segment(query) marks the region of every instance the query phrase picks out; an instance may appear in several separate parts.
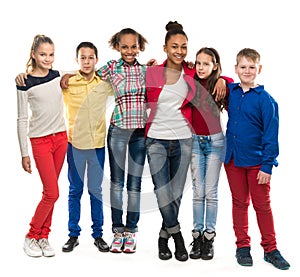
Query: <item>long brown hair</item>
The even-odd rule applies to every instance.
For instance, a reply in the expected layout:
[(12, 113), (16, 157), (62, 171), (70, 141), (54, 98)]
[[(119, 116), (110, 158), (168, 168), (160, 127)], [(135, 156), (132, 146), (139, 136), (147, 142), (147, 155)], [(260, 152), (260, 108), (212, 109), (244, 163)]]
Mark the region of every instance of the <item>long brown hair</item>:
[[(216, 94), (212, 95), (215, 86), (217, 81), (220, 77), (222, 70), (220, 58), (220, 56), (216, 49), (215, 49), (211, 47), (202, 47), (196, 54), (196, 58), (201, 52), (210, 56), (215, 67), (216, 65), (217, 69), (212, 71), (212, 72), (205, 82), (205, 87), (202, 89), (206, 89), (209, 93), (207, 101), (212, 105), (217, 105), (218, 109), (221, 111), (223, 110), (226, 104), (224, 99), (217, 101), (215, 100)], [(204, 83), (202, 79), (201, 80), (195, 72), (195, 79), (200, 82), (200, 85)], [(213, 99), (214, 102), (210, 101)]]

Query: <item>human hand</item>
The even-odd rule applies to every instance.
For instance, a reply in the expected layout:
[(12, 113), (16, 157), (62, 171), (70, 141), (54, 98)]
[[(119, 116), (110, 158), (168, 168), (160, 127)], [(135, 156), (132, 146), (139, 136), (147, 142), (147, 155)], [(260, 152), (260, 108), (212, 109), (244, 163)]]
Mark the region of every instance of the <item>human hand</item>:
[(216, 94), (215, 100), (218, 101), (225, 98), (226, 94), (226, 81), (224, 79), (220, 78), (217, 81), (213, 91), (212, 95)]
[(145, 64), (148, 66), (154, 66), (158, 64), (156, 60), (157, 59), (151, 59)]
[(265, 184), (269, 183), (271, 179), (271, 175), (262, 171), (259, 171), (257, 176), (258, 184)]
[(17, 75), (15, 79), (16, 84), (19, 86), (25, 86), (25, 79), (27, 79), (27, 74), (23, 73), (21, 73)]
[(29, 173), (32, 173), (31, 166), (31, 164), (30, 157), (28, 156), (24, 157), (22, 157), (22, 166), (25, 171)]
[(189, 69), (193, 69), (195, 65), (193, 62), (187, 62), (188, 66)]
[(73, 74), (66, 74), (62, 76), (60, 83), (60, 85), (62, 89), (67, 89), (68, 87), (69, 78), (75, 75)]

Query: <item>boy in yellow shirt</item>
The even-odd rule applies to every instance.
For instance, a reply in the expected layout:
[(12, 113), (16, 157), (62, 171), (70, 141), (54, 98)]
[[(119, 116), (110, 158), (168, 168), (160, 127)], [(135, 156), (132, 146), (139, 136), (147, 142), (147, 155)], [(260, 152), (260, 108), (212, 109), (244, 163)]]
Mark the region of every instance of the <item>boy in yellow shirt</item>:
[(69, 238), (62, 248), (62, 252), (71, 252), (79, 243), (78, 239), (81, 229), (79, 225), (81, 205), (80, 203), (84, 185), (85, 172), (86, 171), (88, 192), (90, 196), (92, 227), (92, 236), (94, 239), (94, 245), (102, 252), (109, 252), (109, 247), (103, 239), (103, 220), (102, 185), (104, 167), (105, 155), (106, 121), (106, 105), (108, 96), (113, 96), (113, 91), (111, 85), (107, 82), (103, 81), (99, 76), (95, 74), (95, 66), (98, 61), (98, 52), (96, 47), (90, 42), (81, 42), (76, 49), (76, 60), (80, 67), (75, 76), (70, 78), (68, 88), (63, 90), (64, 101), (66, 110), (66, 118), (68, 122), (68, 148), (67, 153), (69, 188), (68, 204), (69, 216), (68, 224), (69, 234)]

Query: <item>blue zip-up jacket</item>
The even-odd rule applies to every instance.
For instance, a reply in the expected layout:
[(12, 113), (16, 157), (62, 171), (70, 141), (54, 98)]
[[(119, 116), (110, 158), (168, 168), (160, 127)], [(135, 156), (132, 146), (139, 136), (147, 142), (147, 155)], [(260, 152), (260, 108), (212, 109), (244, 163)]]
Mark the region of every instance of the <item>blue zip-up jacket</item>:
[(260, 85), (244, 93), (239, 83), (232, 83), (228, 85), (230, 91), (229, 95), (228, 114), (228, 118), (226, 134), (226, 154), (224, 163), (227, 164), (233, 158), (235, 166), (241, 167), (261, 165), (261, 171), (272, 175), (272, 167), (279, 165), (276, 159), (279, 154), (278, 135), (279, 122), (278, 105), (269, 93), (265, 91), (264, 86)]

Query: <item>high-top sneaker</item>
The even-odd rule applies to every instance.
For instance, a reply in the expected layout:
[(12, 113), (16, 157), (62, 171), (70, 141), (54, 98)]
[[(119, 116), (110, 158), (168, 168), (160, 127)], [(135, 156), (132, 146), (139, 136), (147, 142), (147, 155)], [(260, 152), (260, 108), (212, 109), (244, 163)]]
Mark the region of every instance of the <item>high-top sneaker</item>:
[(192, 233), (193, 238), (193, 242), (189, 245), (192, 245), (192, 250), (190, 252), (189, 257), (193, 259), (197, 259), (201, 258), (202, 240), (201, 233), (198, 231), (193, 230)]
[(173, 240), (174, 238), (175, 246), (175, 258), (180, 261), (184, 261), (188, 260), (188, 253), (185, 247), (184, 238), (183, 240), (182, 234), (181, 232), (177, 232), (179, 233), (172, 234)]
[(201, 258), (204, 260), (209, 260), (213, 258), (214, 256), (214, 248), (213, 246), (214, 238), (216, 235), (216, 233), (214, 232), (210, 232), (204, 231), (202, 238), (202, 249)]

